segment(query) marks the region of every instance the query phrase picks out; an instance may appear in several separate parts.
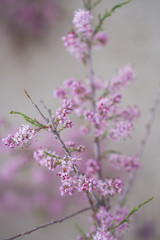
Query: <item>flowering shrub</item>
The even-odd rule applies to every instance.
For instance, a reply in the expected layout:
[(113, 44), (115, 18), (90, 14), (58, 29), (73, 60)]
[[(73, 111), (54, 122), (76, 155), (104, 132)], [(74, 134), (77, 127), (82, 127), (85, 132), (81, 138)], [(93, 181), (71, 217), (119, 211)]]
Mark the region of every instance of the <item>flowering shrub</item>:
[[(147, 132), (138, 153), (129, 156), (114, 149), (106, 149), (106, 141), (114, 141), (125, 140), (131, 136), (136, 119), (140, 116), (140, 112), (137, 106), (122, 106), (122, 89), (134, 80), (134, 72), (131, 66), (127, 65), (122, 68), (107, 83), (95, 75), (92, 64), (92, 49), (102, 47), (108, 43), (108, 36), (102, 29), (103, 22), (106, 18), (111, 16), (116, 9), (130, 2), (130, 0), (121, 3), (115, 6), (110, 10), (105, 10), (104, 15), (99, 15), (97, 26), (93, 26), (93, 19), (92, 10), (102, 1), (87, 1), (83, 0), (83, 7), (74, 13), (72, 30), (62, 38), (63, 43), (67, 51), (83, 64), (87, 65), (88, 72), (86, 81), (77, 81), (74, 79), (68, 79), (63, 82), (62, 86), (54, 91), (54, 96), (60, 100), (60, 106), (54, 114), (48, 108), (48, 117), (44, 116), (39, 108), (25, 90), (25, 93), (41, 116), (43, 121), (33, 119), (22, 113), (12, 111), (9, 113), (21, 115), (33, 127), (22, 125), (18, 132), (14, 134), (2, 139), (5, 145), (11, 148), (14, 148), (31, 142), (34, 137), (38, 137), (39, 132), (44, 131), (53, 135), (63, 151), (59, 152), (55, 149), (50, 149), (42, 146), (34, 151), (34, 157), (38, 164), (47, 168), (60, 179), (61, 184), (60, 189), (61, 196), (80, 194), (85, 196), (91, 206), (58, 221), (52, 222), (48, 224), (40, 227), (44, 227), (64, 220), (90, 209), (92, 213), (90, 218), (91, 222), (91, 230), (87, 233), (80, 231), (81, 235), (76, 239), (83, 240), (118, 240), (122, 239), (124, 231), (127, 230), (130, 224), (132, 214), (137, 211), (140, 207), (152, 200), (152, 197), (131, 210), (123, 206), (124, 201), (135, 177), (136, 170), (140, 167), (139, 161), (149, 132)], [(71, 133), (72, 129), (77, 132), (77, 138), (80, 133), (86, 139), (90, 134), (89, 144), (93, 146), (93, 153), (89, 152), (87, 145), (86, 146), (70, 138), (66, 142), (62, 134), (65, 128)], [(118, 176), (114, 178), (105, 174), (103, 170), (106, 161), (115, 168), (124, 168), (128, 177), (128, 181), (124, 182)], [(75, 125), (77, 124), (71, 119), (74, 112), (79, 119), (80, 126)], [(13, 237), (10, 240), (37, 230), (35, 229)], [(112, 200), (115, 195), (118, 198), (114, 205)], [(153, 121), (150, 121), (146, 128), (149, 129)], [(88, 151), (88, 153), (84, 158), (83, 153)], [(156, 108), (157, 102), (152, 109)]]

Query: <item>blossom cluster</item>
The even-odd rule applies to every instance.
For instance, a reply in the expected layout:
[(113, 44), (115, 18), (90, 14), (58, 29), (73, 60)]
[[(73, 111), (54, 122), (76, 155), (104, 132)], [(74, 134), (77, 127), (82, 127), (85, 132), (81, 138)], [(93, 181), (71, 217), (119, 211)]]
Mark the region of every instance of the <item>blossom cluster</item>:
[[(95, 103), (95, 109), (90, 109), (88, 106), (92, 99), (91, 94), (91, 89), (87, 88), (81, 81), (76, 82), (76, 81), (72, 79), (68, 79), (64, 81), (63, 86), (55, 90), (54, 96), (61, 99), (67, 99), (72, 102), (74, 111), (77, 115), (82, 117), (88, 121), (88, 126), (81, 126), (81, 132), (88, 133), (90, 129), (90, 124), (95, 127), (96, 135), (99, 136), (103, 135), (107, 128), (109, 133), (107, 137), (116, 140), (121, 139), (125, 139), (130, 136), (131, 131), (133, 128), (133, 124), (134, 120), (140, 116), (140, 112), (136, 106), (128, 106), (124, 108), (120, 105), (122, 98), (121, 87), (124, 87), (128, 82), (132, 81), (134, 76), (133, 69), (129, 66), (124, 66), (114, 78), (113, 77), (108, 85), (102, 82), (100, 78), (93, 77), (96, 79), (95, 89), (101, 91), (103, 96), (104, 86), (108, 86), (104, 89), (108, 92), (107, 96), (99, 97)], [(111, 125), (111, 120), (113, 120)]]
[(133, 169), (137, 169), (140, 165), (139, 160), (138, 162), (138, 157), (136, 156), (126, 156), (122, 154), (110, 154), (109, 158), (108, 159), (112, 164), (115, 168), (120, 169), (118, 168), (123, 167), (127, 172), (131, 172)]
[[(52, 136), (49, 136), (47, 131), (36, 139), (39, 141), (32, 141), (31, 145), (26, 144), (22, 147), (18, 148), (14, 148), (6, 147), (3, 142), (0, 144), (0, 148), (1, 156), (6, 160), (1, 164), (0, 173), (0, 211), (11, 214), (28, 212), (33, 211), (39, 211), (47, 216), (53, 217), (62, 215), (65, 208), (73, 205), (78, 207), (86, 202), (85, 197), (82, 197), (80, 200), (77, 195), (73, 199), (69, 198), (62, 198), (59, 193), (60, 183), (58, 177), (53, 172), (54, 168), (52, 166), (53, 161), (50, 161), (51, 157), (45, 154), (43, 155), (47, 158), (40, 162), (36, 161), (34, 157), (36, 151), (38, 154), (39, 144), (48, 146), (43, 151), (53, 156), (55, 151), (51, 151), (47, 148), (55, 146), (57, 151), (61, 152), (55, 141)], [(0, 118), (0, 141), (2, 140), (1, 133), (2, 129), (8, 132), (8, 125), (6, 121), (2, 118)], [(30, 178), (19, 183), (19, 176), (23, 175), (24, 169)], [(77, 147), (74, 146), (72, 150), (83, 151), (85, 146), (80, 145)], [(14, 129), (10, 128), (9, 131), (14, 133)], [(47, 167), (40, 167), (41, 164)], [(71, 141), (67, 144), (71, 146)], [(74, 136), (74, 131), (71, 135)], [(39, 148), (42, 150), (44, 148)], [(38, 142), (41, 141), (41, 144)], [(39, 159), (42, 160), (42, 157)], [(43, 153), (41, 150), (41, 154)], [(55, 184), (48, 184), (53, 183)]]
[(87, 60), (88, 52), (88, 43), (92, 44), (95, 48), (99, 48), (107, 43), (108, 39), (108, 37), (105, 32), (101, 31), (96, 34), (93, 34), (92, 19), (93, 17), (88, 10), (82, 9), (77, 10), (79, 11), (75, 11), (72, 23), (73, 23), (73, 30), (67, 34), (67, 35), (62, 38), (64, 45), (70, 54), (71, 54), (76, 58), (84, 62)]
[(39, 165), (47, 167), (49, 170), (53, 171), (58, 164), (59, 164), (58, 158), (59, 157), (55, 155), (55, 153), (47, 149), (43, 149), (41, 148), (36, 150), (35, 150), (33, 155), (36, 160), (38, 161)]
[(63, 124), (63, 127), (66, 128), (72, 128), (73, 124), (73, 120), (72, 122), (67, 116), (67, 114), (71, 114), (73, 110), (73, 106), (72, 102), (71, 102), (66, 99), (64, 99), (62, 103), (62, 107), (58, 108), (56, 112), (56, 117), (54, 123), (57, 126)]
[(13, 148), (17, 146), (22, 146), (26, 143), (28, 143), (31, 139), (35, 137), (36, 133), (36, 130), (32, 128), (31, 129), (29, 125), (22, 125), (22, 127), (18, 129), (20, 130), (14, 134), (15, 135), (10, 134), (5, 138), (2, 139), (2, 143), (3, 141), (5, 145), (11, 147), (9, 148)]
[[(73, 193), (77, 190), (78, 192), (82, 192), (86, 191), (90, 192), (94, 191), (96, 192), (101, 196), (108, 196), (106, 195), (114, 196), (116, 192), (117, 193), (121, 194), (123, 191), (123, 185), (122, 181), (118, 178), (114, 179), (106, 178), (106, 180), (104, 181), (100, 180), (96, 174), (94, 174), (94, 168), (97, 168), (95, 160), (91, 160), (91, 158), (87, 163), (87, 168), (86, 175), (80, 173), (76, 174), (75, 167), (77, 165), (78, 165), (81, 158), (77, 158), (76, 156), (70, 157), (63, 157), (65, 158), (60, 157), (53, 152), (47, 149), (44, 149), (40, 148), (40, 149), (34, 151), (34, 158), (37, 160), (39, 164), (46, 167), (50, 170), (54, 171), (55, 170), (57, 166), (59, 166), (59, 170), (57, 174), (61, 179), (62, 186), (60, 187), (61, 195), (67, 195), (65, 194), (73, 195)], [(83, 151), (82, 148), (84, 147), (80, 146), (75, 149), (78, 151)], [(92, 172), (92, 176), (89, 176), (91, 172)]]

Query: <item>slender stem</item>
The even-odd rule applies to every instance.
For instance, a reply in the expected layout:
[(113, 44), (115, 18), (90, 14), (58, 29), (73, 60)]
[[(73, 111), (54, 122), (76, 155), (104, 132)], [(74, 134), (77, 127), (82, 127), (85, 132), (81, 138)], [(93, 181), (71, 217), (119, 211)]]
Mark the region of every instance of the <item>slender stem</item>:
[(28, 235), (38, 230), (43, 229), (52, 225), (59, 223), (61, 223), (66, 220), (76, 216), (77, 215), (78, 215), (86, 211), (91, 210), (91, 207), (86, 207), (88, 208), (85, 208), (74, 213), (58, 220), (52, 220), (52, 221), (42, 225), (38, 226), (34, 228), (32, 228), (32, 229), (22, 233), (11, 236), (13, 237), (2, 239), (5, 240), (12, 240), (17, 238), (22, 237), (26, 235)]
[[(96, 112), (95, 97), (94, 79), (94, 74), (92, 62), (91, 51), (91, 47), (89, 43), (88, 46), (88, 68), (90, 84), (91, 88), (92, 98), (92, 104), (94, 113)], [(100, 144), (99, 139), (96, 135), (96, 131), (97, 129), (95, 125), (94, 130), (94, 152), (96, 160), (100, 165), (101, 157), (100, 148)], [(100, 168), (98, 172), (100, 178), (102, 178), (101, 165), (100, 166)]]
[[(156, 112), (157, 109), (159, 104), (160, 98), (160, 85), (159, 85), (157, 93), (156, 92), (155, 98), (151, 107), (150, 110), (147, 122), (145, 126), (145, 131), (141, 141), (138, 149), (137, 154), (136, 154), (139, 160), (141, 159), (144, 152), (145, 147), (150, 134), (151, 128), (152, 127)], [(117, 203), (116, 207), (118, 208), (123, 205), (124, 202), (126, 197), (130, 190), (133, 184), (136, 177), (137, 171), (138, 170), (133, 170), (129, 177), (129, 179), (124, 189), (123, 195), (120, 197)]]
[[(71, 157), (68, 149), (65, 144), (61, 138), (59, 134), (54, 128), (53, 126), (52, 131), (55, 137), (60, 144), (67, 157), (70, 158)], [(73, 168), (74, 168), (75, 173), (79, 175), (82, 174), (79, 170), (77, 166), (74, 164)]]
[(34, 102), (26, 90), (24, 88), (24, 91), (26, 95), (35, 107), (44, 120), (48, 123), (49, 121), (42, 113), (39, 108)]

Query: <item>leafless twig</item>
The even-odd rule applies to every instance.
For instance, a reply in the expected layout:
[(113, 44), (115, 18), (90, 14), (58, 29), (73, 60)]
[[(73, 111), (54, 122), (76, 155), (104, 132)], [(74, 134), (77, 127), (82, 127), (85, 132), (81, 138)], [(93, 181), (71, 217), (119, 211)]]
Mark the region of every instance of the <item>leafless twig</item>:
[[(137, 152), (137, 156), (139, 160), (141, 159), (144, 152), (145, 147), (152, 127), (156, 112), (157, 108), (159, 104), (160, 98), (160, 84), (159, 86), (156, 94), (151, 108), (150, 109), (150, 110), (147, 122), (145, 126), (145, 131), (139, 146), (139, 148)], [(138, 170), (133, 170), (133, 171), (130, 175), (129, 179), (124, 189), (123, 195), (120, 197), (117, 203), (116, 208), (119, 208), (123, 203), (127, 195), (131, 188), (136, 177), (137, 171)]]
[(39, 108), (34, 102), (26, 90), (24, 88), (24, 91), (26, 95), (35, 107), (44, 120), (48, 123), (49, 120), (43, 115)]

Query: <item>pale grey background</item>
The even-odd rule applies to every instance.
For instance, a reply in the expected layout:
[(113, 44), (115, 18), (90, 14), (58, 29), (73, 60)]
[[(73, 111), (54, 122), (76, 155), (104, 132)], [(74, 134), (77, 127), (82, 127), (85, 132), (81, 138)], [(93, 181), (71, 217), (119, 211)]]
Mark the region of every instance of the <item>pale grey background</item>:
[[(115, 70), (127, 63), (131, 63), (135, 68), (137, 77), (134, 82), (130, 85), (125, 93), (125, 102), (129, 104), (138, 104), (141, 110), (141, 117), (136, 125), (134, 137), (129, 143), (123, 143), (124, 148), (137, 149), (141, 137), (143, 133), (148, 111), (153, 99), (155, 92), (160, 81), (160, 10), (160, 0), (133, 0), (130, 4), (120, 9), (109, 19), (105, 23), (105, 28), (109, 37), (109, 41), (108, 46), (101, 51), (94, 53), (94, 60), (95, 72), (107, 79), (112, 76)], [(19, 51), (6, 36), (1, 36), (0, 41), (0, 102), (1, 116), (4, 116), (14, 123), (21, 123), (20, 118), (8, 115), (9, 110), (16, 110), (32, 114), (34, 113), (34, 109), (24, 95), (23, 89), (26, 88), (35, 99), (43, 98), (50, 108), (56, 109), (55, 101), (52, 97), (52, 93), (54, 88), (60, 85), (63, 80), (69, 77), (74, 77), (77, 79), (83, 78), (86, 72), (85, 68), (69, 55), (62, 46), (61, 37), (69, 30), (72, 18), (72, 11), (80, 7), (80, 1), (70, 0), (60, 0), (63, 10), (59, 20), (53, 30), (46, 36), (46, 40), (40, 43), (35, 43), (29, 46), (23, 51)], [(156, 223), (157, 229), (155, 240), (160, 239), (159, 219), (160, 213), (160, 202), (159, 185), (160, 177), (159, 173), (160, 165), (160, 149), (159, 144), (160, 140), (160, 110), (158, 109), (152, 132), (148, 141), (142, 163), (143, 167), (139, 170), (136, 181), (129, 196), (128, 201), (130, 207), (134, 206), (151, 196), (155, 196), (154, 201), (139, 211), (141, 211), (140, 220), (143, 221), (149, 218), (154, 219)], [(19, 218), (16, 215), (11, 217), (4, 213), (0, 215), (0, 237), (8, 236), (11, 233), (22, 231), (39, 224), (43, 223), (43, 219), (30, 215)], [(27, 237), (22, 238), (30, 240), (43, 239), (47, 240), (52, 239), (60, 240), (65, 239), (75, 239), (76, 233), (72, 225), (72, 220), (66, 223), (43, 230)], [(121, 1), (105, 0), (98, 8), (102, 13), (105, 7), (109, 7)], [(77, 218), (84, 222), (82, 225), (86, 225), (84, 221), (86, 214)], [(131, 233), (129, 233), (128, 240), (132, 240)]]

